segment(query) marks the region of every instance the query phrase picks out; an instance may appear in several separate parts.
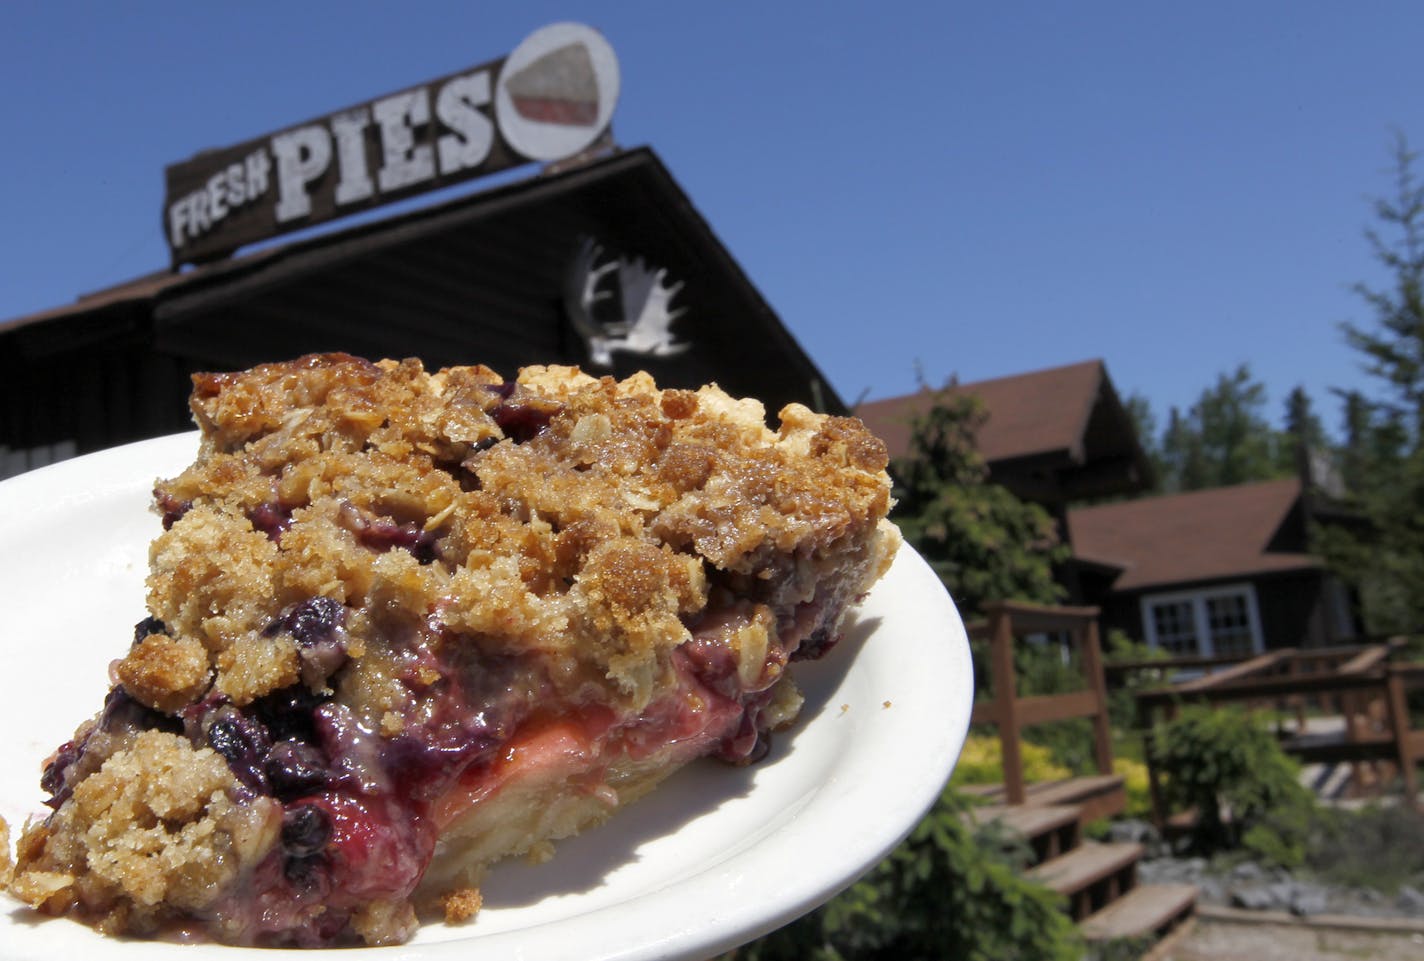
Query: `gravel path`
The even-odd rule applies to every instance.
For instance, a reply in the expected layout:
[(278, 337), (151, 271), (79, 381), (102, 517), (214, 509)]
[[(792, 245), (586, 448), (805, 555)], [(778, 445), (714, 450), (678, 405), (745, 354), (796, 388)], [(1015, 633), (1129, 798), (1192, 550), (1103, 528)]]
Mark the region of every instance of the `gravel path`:
[(1424, 956), (1424, 933), (1347, 930), (1285, 923), (1219, 921), (1204, 917), (1198, 919), (1189, 933), (1160, 957), (1160, 961), (1361, 961), (1415, 961)]
[(1395, 894), (1386, 894), (1374, 889), (1331, 885), (1308, 879), (1296, 878), (1286, 871), (1262, 866), (1253, 862), (1244, 862), (1224, 871), (1215, 870), (1201, 858), (1157, 858), (1139, 863), (1138, 878), (1141, 883), (1181, 882), (1197, 884), (1200, 903), (1257, 911), (1279, 911), (1302, 917), (1321, 915), (1346, 915), (1370, 918), (1424, 918), (1424, 891), (1405, 884)]
[(1406, 884), (1393, 894), (1360, 887), (1333, 885), (1249, 861), (1224, 866), (1199, 858), (1167, 856), (1167, 847), (1148, 823), (1127, 821), (1113, 823), (1111, 839), (1138, 841), (1146, 846), (1150, 855), (1137, 866), (1139, 883), (1191, 883), (1199, 887), (1199, 913), (1189, 932), (1148, 956), (1154, 961), (1419, 961), (1424, 958), (1424, 890)]

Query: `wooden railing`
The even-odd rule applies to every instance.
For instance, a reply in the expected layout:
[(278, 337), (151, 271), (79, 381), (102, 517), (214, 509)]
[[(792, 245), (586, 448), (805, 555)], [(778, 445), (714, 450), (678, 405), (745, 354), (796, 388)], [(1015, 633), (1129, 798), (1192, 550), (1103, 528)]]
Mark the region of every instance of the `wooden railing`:
[[(1101, 775), (1113, 772), (1110, 724), (1098, 626), (1099, 608), (1036, 605), (1019, 602), (999, 602), (986, 605), (986, 619), (968, 624), (970, 638), (988, 643), (992, 698), (975, 704), (971, 722), (995, 724), (999, 735), (1004, 776), (1005, 799), (1010, 805), (1023, 804), (1026, 798), (1020, 735), (1024, 727), (1082, 717), (1093, 719), (1095, 763)], [(1014, 654), (1015, 643), (1034, 633), (1068, 637), (1079, 652), (1079, 661), (1086, 685), (1082, 690), (1061, 694), (1020, 697), (1017, 691)]]
[[(1159, 718), (1172, 719), (1182, 703), (1226, 704), (1238, 703), (1281, 710), (1277, 724), (1283, 749), (1304, 761), (1360, 763), (1385, 760), (1395, 767), (1403, 783), (1406, 801), (1417, 806), (1418, 783), (1416, 766), (1424, 757), (1424, 732), (1411, 729), (1406, 690), (1424, 685), (1424, 665), (1392, 662), (1403, 642), (1396, 640), (1373, 645), (1308, 649), (1291, 648), (1272, 651), (1190, 680), (1136, 693), (1138, 723), (1144, 737), (1154, 819), (1164, 825), (1168, 816), (1162, 795), (1160, 766), (1155, 761), (1155, 729)], [(1315, 735), (1307, 730), (1306, 707), (1312, 702), (1324, 711), (1337, 712), (1345, 719), (1342, 732)], [(1294, 712), (1297, 727), (1293, 734), (1285, 730), (1283, 717)]]
[(1114, 690), (1125, 686), (1128, 676), (1141, 671), (1152, 671), (1167, 675), (1186, 673), (1194, 675), (1210, 672), (1248, 660), (1250, 655), (1227, 655), (1205, 656), (1194, 655), (1190, 656), (1161, 656), (1141, 658), (1107, 658), (1104, 662), (1104, 672), (1109, 689)]

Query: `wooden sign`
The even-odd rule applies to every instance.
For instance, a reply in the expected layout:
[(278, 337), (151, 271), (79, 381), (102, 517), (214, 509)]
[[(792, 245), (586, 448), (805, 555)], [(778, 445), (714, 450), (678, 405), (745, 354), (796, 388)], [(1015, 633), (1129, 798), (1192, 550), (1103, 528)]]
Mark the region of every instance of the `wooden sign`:
[(533, 161), (557, 161), (585, 151), (607, 131), (619, 90), (619, 69), (612, 49), (599, 33), (582, 24), (562, 23), (544, 27), (529, 36), (507, 57), (339, 111), (261, 138), (203, 153), (165, 170), (164, 228), (174, 265), (216, 259), (251, 243), (399, 199)]

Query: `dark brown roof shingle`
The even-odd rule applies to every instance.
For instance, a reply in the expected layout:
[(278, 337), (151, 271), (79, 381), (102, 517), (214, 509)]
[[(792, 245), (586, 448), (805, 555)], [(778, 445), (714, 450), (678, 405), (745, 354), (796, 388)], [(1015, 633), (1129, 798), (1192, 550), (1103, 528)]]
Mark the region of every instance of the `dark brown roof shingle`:
[[(983, 401), (989, 416), (978, 436), (979, 451), (989, 462), (1061, 452), (1074, 461), (1081, 461), (1083, 440), (1088, 421), (1106, 377), (1104, 365), (1099, 359), (1039, 371), (952, 386), (949, 392), (975, 395)], [(856, 407), (856, 414), (886, 443), (893, 457), (908, 453), (911, 418), (929, 408), (937, 393), (926, 388), (914, 394), (863, 403)]]
[(1069, 535), (1076, 559), (1123, 571), (1112, 585), (1115, 592), (1321, 567), (1319, 558), (1294, 548), (1300, 544), (1277, 544), (1282, 529), (1302, 497), (1300, 480), (1290, 478), (1072, 509), (1068, 514)]

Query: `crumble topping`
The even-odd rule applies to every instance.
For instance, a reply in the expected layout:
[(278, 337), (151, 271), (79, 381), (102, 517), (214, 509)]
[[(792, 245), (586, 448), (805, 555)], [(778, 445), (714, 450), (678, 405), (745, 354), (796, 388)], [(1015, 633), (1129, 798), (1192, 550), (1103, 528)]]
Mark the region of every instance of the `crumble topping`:
[(513, 382), (480, 365), (427, 373), (419, 363), (317, 355), (236, 373), (195, 375), (191, 407), (203, 434), (194, 464), (154, 487), (163, 530), (151, 545), (146, 614), (113, 670), (115, 685), (99, 714), (56, 751), (41, 779), (54, 813), (26, 829), (10, 890), (46, 913), (72, 912), (111, 932), (149, 933), (171, 919), (195, 920), (223, 942), (272, 945), (393, 944), (410, 937), (419, 905), (439, 909), (454, 923), (475, 916), (485, 863), (511, 854), (550, 855), (553, 841), (601, 820), (698, 755), (751, 764), (801, 709), (789, 662), (823, 655), (837, 640), (845, 613), (889, 567), (896, 548), (885, 447), (858, 422), (788, 405), (772, 430), (758, 401), (732, 398), (716, 387), (663, 391), (644, 373), (618, 381), (559, 366), (526, 367)]
[(8, 823), (4, 817), (0, 815), (0, 886), (9, 885), (13, 868), (13, 862), (11, 857), (10, 830)]
[(136, 700), (153, 709), (173, 713), (197, 699), (209, 686), (211, 674), (208, 652), (200, 642), (190, 637), (174, 638), (162, 633), (151, 633), (142, 638), (114, 668), (119, 681)]
[[(194, 747), (185, 739), (153, 729), (137, 735), (131, 746), (117, 752), (75, 787), (71, 799), (44, 825), (31, 825), (21, 842), (21, 856), (11, 891), (32, 906), (54, 910), (76, 903), (110, 902), (123, 897), (125, 910), (147, 911), (165, 903), (179, 909), (204, 908), (253, 861), (280, 828), (280, 807), (267, 798), (242, 807), (233, 801), (238, 785), (224, 760), (214, 750)], [(31, 870), (37, 839), (43, 842), (43, 868)]]
[(476, 916), (483, 904), (481, 892), (475, 888), (463, 887), (448, 892), (441, 900), (444, 919), (447, 924), (460, 924), (468, 922)]

